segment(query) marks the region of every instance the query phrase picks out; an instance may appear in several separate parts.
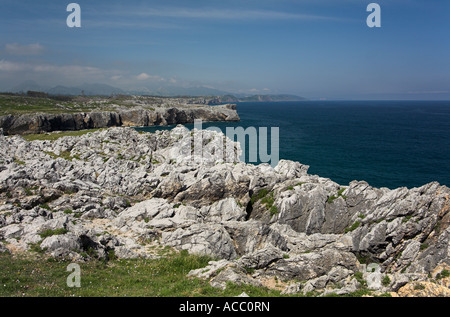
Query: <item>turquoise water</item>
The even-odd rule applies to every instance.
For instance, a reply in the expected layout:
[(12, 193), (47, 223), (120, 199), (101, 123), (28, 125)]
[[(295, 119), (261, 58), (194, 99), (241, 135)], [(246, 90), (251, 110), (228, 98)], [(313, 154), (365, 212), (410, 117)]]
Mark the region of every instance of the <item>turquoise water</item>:
[[(444, 185), (450, 186), (450, 102), (442, 101), (305, 101), (301, 102), (276, 102), (238, 103), (237, 108), (241, 122), (221, 122), (203, 123), (204, 128), (211, 126), (220, 127), (224, 133), (226, 127), (272, 127), (279, 127), (280, 159), (294, 160), (310, 166), (309, 173), (327, 177), (343, 185), (353, 180), (364, 180), (373, 186), (394, 188), (405, 186), (410, 188), (420, 186), (432, 181), (437, 181)], [(138, 130), (153, 131), (162, 127), (146, 127)], [(192, 128), (192, 124), (185, 126)]]

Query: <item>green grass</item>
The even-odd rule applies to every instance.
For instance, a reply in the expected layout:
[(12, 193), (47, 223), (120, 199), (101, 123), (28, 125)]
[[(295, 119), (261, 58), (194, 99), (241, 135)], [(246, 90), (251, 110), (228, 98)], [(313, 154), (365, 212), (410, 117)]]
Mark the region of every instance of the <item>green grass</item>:
[(274, 191), (270, 192), (266, 189), (261, 189), (257, 194), (252, 196), (250, 201), (252, 205), (256, 203), (256, 202), (260, 200), (261, 204), (264, 204), (267, 209), (272, 216), (278, 213), (278, 209), (276, 205), (274, 205)]
[(24, 190), (26, 195), (29, 196), (33, 195), (33, 193), (31, 189), (27, 187), (25, 187)]
[(412, 217), (412, 215), (408, 215), (404, 217), (403, 216), (402, 223), (405, 223), (409, 221)]
[(388, 286), (391, 282), (391, 280), (388, 275), (385, 275), (383, 279), (382, 280), (382, 285), (384, 286)]
[(269, 210), (269, 213), (273, 216), (278, 213), (278, 208), (274, 205), (272, 205)]
[[(46, 95), (35, 96), (0, 93), (0, 116), (7, 115), (17, 115), (43, 113), (55, 114), (66, 113), (76, 113), (96, 111), (116, 111), (116, 106), (127, 107), (135, 107), (133, 100), (130, 96), (117, 96), (113, 97), (91, 96), (87, 97), (79, 96), (44, 96)], [(146, 103), (143, 106), (147, 109), (154, 111), (154, 107), (155, 103), (161, 103), (161, 98), (141, 97), (137, 98)]]
[[(67, 270), (67, 266), (72, 262), (45, 257), (44, 255), (20, 255), (0, 254), (0, 297), (79, 297), (189, 297), (234, 297), (244, 292), (253, 297), (279, 297), (288, 295), (281, 295), (280, 291), (248, 285), (239, 285), (228, 282), (225, 290), (214, 288), (205, 280), (185, 277), (190, 270), (204, 268), (212, 258), (205, 256), (188, 254), (185, 250), (179, 253), (168, 251), (162, 259), (137, 259), (119, 260), (112, 256), (109, 261), (92, 260), (87, 262), (80, 262), (81, 282), (81, 287), (67, 287), (67, 279), (72, 272)], [(355, 292), (342, 296), (334, 294), (327, 295), (327, 297), (358, 297), (366, 295), (374, 295), (371, 290), (367, 288), (367, 283), (362, 277), (362, 272), (354, 276), (361, 284), (360, 288)], [(304, 295), (300, 293), (289, 296), (299, 297), (320, 295), (318, 293), (312, 293)]]
[(299, 182), (294, 185), (290, 186), (287, 187), (288, 190), (292, 190), (295, 188), (293, 187), (304, 185), (302, 184), (306, 184), (303, 182)]
[(250, 201), (252, 205), (257, 201), (261, 199), (267, 195), (269, 191), (266, 189), (261, 189), (256, 195), (252, 195), (251, 200), (252, 201)]
[(45, 151), (43, 152), (55, 159), (59, 158), (63, 158), (63, 159), (71, 161), (74, 159), (80, 160), (80, 157), (77, 155), (72, 156), (70, 151), (61, 151), (59, 155), (56, 154), (52, 152)]
[(50, 236), (56, 235), (60, 235), (64, 234), (68, 232), (68, 230), (63, 228), (59, 228), (59, 229), (52, 230), (52, 229), (45, 230), (44, 232), (40, 233), (41, 238), (44, 239)]
[(338, 192), (337, 195), (333, 195), (331, 196), (327, 199), (327, 203), (333, 203), (334, 200), (340, 197), (342, 197), (344, 200), (347, 199), (347, 196), (341, 194), (345, 191), (345, 188), (341, 188)]
[(355, 272), (354, 276), (356, 280), (360, 283), (362, 287), (366, 287), (367, 286), (367, 282), (363, 279), (363, 273), (361, 272)]
[(23, 161), (19, 160), (15, 158), (14, 157), (14, 162), (17, 164), (21, 165), (25, 165), (27, 164)]
[(44, 204), (40, 204), (39, 207), (47, 210), (51, 211), (51, 209), (47, 203), (42, 203)]
[(444, 278), (446, 278), (450, 276), (450, 271), (446, 270), (448, 269), (443, 269), (441, 272), (436, 275), (436, 279), (438, 280)]
[(196, 278), (186, 278), (187, 273), (191, 270), (205, 267), (211, 258), (206, 256), (190, 255), (186, 252), (180, 252), (158, 259), (148, 260), (144, 259), (112, 260), (107, 262), (93, 261), (79, 263), (81, 274), (81, 287), (68, 287), (66, 283), (67, 278), (71, 272), (66, 272), (69, 261), (57, 261), (53, 259), (24, 257), (16, 257), (6, 254), (0, 255), (0, 296), (64, 297), (73, 296), (91, 297), (96, 296), (105, 296), (109, 297), (122, 296), (134, 297), (145, 296), (155, 297), (204, 296), (212, 297), (217, 296), (236, 296), (244, 292), (252, 296), (280, 296), (279, 292), (262, 287), (228, 284), (225, 291), (211, 287), (207, 281)]
[(69, 136), (80, 136), (88, 133), (98, 131), (102, 129), (86, 129), (88, 130), (69, 131), (40, 134), (35, 134), (23, 135), (23, 138), (28, 141), (42, 140), (45, 141), (54, 141), (62, 137)]
[(65, 101), (46, 97), (35, 97), (16, 95), (4, 95), (0, 94), (0, 115), (6, 115), (10, 114), (14, 115), (40, 113), (70, 113), (85, 112), (94, 110), (99, 106), (95, 103), (91, 102), (87, 102), (81, 98), (69, 98)]
[(38, 98), (23, 96), (0, 95), (0, 115), (13, 114), (19, 114), (35, 112), (46, 112), (53, 113), (57, 111), (63, 109), (57, 106), (58, 102), (47, 98)]
[(265, 206), (269, 209), (273, 206), (274, 202), (273, 192), (270, 192), (270, 193), (261, 199), (261, 203), (267, 205)]
[(426, 287), (424, 285), (417, 283), (414, 285), (414, 290), (424, 290)]
[(100, 110), (104, 111), (113, 109), (113, 104), (119, 104), (123, 106), (130, 106), (133, 104), (128, 104), (125, 102), (121, 102), (115, 99), (108, 101), (108, 97), (78, 97), (70, 96), (60, 97), (50, 96), (46, 97), (44, 96), (34, 97), (23, 95), (0, 94), (0, 115), (19, 115), (24, 114), (47, 113), (52, 114), (89, 112), (95, 110)]
[(345, 233), (350, 232), (355, 230), (359, 227), (361, 223), (358, 221), (354, 222), (350, 227), (346, 228), (345, 229)]

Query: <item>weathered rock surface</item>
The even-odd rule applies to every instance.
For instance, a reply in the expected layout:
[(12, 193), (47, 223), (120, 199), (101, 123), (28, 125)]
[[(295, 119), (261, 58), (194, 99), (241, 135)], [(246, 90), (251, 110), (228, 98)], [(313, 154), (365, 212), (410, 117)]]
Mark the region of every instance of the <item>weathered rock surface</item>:
[[(181, 125), (171, 130), (152, 133), (139, 133), (130, 128), (111, 128), (75, 137), (63, 137), (53, 141), (26, 141), (20, 136), (0, 136), (0, 252), (15, 252), (39, 248), (51, 256), (66, 257), (77, 260), (115, 256), (121, 258), (156, 257), (155, 246), (169, 247), (214, 257), (207, 268), (191, 271), (188, 275), (208, 279), (213, 286), (225, 288), (227, 282), (266, 285), (264, 281), (276, 279), (285, 283), (284, 293), (348, 294), (366, 286), (379, 292), (398, 292), (405, 296), (415, 290), (404, 288), (411, 283), (432, 283), (435, 270), (450, 266), (450, 189), (432, 182), (419, 188), (399, 188), (394, 190), (372, 187), (364, 181), (354, 181), (347, 185), (338, 184), (328, 179), (308, 174), (308, 166), (282, 159), (274, 169), (267, 164), (253, 165), (239, 162), (240, 146), (215, 131), (190, 131)], [(196, 142), (203, 144), (203, 153), (194, 152)], [(224, 141), (232, 145), (225, 150), (220, 147)], [(435, 294), (439, 289), (424, 294)]]

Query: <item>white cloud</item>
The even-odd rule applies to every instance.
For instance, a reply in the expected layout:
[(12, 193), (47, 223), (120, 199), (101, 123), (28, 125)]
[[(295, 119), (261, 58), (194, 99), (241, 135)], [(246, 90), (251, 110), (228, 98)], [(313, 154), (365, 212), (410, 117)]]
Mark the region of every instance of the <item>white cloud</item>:
[(25, 80), (32, 80), (44, 85), (76, 85), (88, 82), (108, 82), (112, 76), (121, 75), (117, 70), (103, 69), (91, 66), (77, 65), (57, 65), (39, 62), (30, 63), (10, 61), (2, 59), (4, 60), (0, 60), (0, 84), (8, 88), (13, 83), (19, 83)]
[(10, 55), (38, 55), (43, 53), (44, 49), (44, 48), (41, 44), (37, 43), (27, 45), (23, 45), (16, 43), (10, 43), (5, 45), (5, 52)]
[(142, 73), (137, 76), (135, 77), (139, 80), (146, 80), (150, 78), (150, 75), (149, 75), (145, 73)]
[(156, 75), (150, 75), (144, 72), (136, 76), (136, 79), (142, 81), (149, 80), (155, 82), (165, 82), (168, 81), (164, 78), (160, 76)]
[(35, 65), (32, 67), (33, 71), (38, 72), (43, 72), (56, 73), (69, 75), (93, 75), (97, 74), (98, 75), (103, 73), (103, 70), (95, 67), (75, 65), (60, 65), (62, 66), (56, 65), (43, 64), (39, 65)]
[(0, 60), (0, 71), (10, 72), (14, 72), (21, 71), (25, 69), (26, 69), (26, 65), (19, 63), (12, 62), (4, 60)]
[[(142, 90), (148, 89), (153, 90), (166, 87), (182, 87), (186, 88), (204, 86), (220, 89), (227, 84), (202, 82), (183, 79), (176, 76), (165, 77), (158, 75), (144, 72), (138, 73), (134, 73), (128, 70), (120, 69), (99, 68), (85, 65), (67, 64), (62, 65), (36, 61), (32, 62), (23, 62), (0, 59), (0, 89), (8, 89), (26, 80), (32, 80), (44, 86), (54, 86), (58, 85), (69, 86), (79, 85), (83, 83), (102, 83), (109, 84), (122, 89), (129, 89), (142, 86)], [(222, 89), (226, 91), (230, 91), (230, 89)]]
[(4, 71), (13, 72), (18, 72), (25, 71), (29, 73), (48, 73), (71, 76), (105, 75), (109, 72), (96, 67), (75, 65), (63, 65), (41, 64), (22, 63), (18, 62), (13, 62), (5, 60), (0, 60), (0, 70)]

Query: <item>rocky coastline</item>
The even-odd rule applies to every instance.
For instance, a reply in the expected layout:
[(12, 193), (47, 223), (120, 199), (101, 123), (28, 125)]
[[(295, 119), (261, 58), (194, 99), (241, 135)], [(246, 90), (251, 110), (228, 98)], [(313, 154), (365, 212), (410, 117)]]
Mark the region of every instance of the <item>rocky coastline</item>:
[[(140, 133), (130, 127), (113, 127), (77, 136), (65, 136), (53, 141), (27, 141), (18, 135), (0, 135), (0, 252), (13, 253), (40, 251), (52, 257), (83, 261), (113, 256), (119, 258), (155, 258), (154, 246), (164, 246), (213, 257), (207, 268), (191, 271), (188, 275), (206, 279), (215, 287), (225, 288), (227, 282), (240, 283), (279, 288), (283, 294), (310, 293), (321, 295), (346, 295), (366, 287), (377, 293), (389, 293), (396, 296), (449, 296), (450, 242), (450, 189), (435, 182), (416, 188), (375, 188), (361, 180), (342, 185), (317, 175), (308, 174), (308, 165), (282, 159), (275, 168), (267, 164), (251, 165), (239, 161), (240, 145), (216, 131), (190, 131), (179, 124), (175, 129), (150, 133)], [(231, 143), (233, 161), (219, 159), (214, 153), (223, 142)], [(202, 142), (203, 155), (195, 156), (194, 142)], [(122, 114), (120, 121), (141, 125), (142, 121), (127, 120)], [(35, 129), (46, 130), (39, 123)], [(172, 122), (169, 116), (164, 118), (168, 124)]]
[(189, 104), (177, 102), (176, 103), (167, 105), (155, 104), (151, 104), (143, 106), (139, 105), (134, 105), (130, 107), (122, 107), (118, 106), (112, 110), (95, 110), (87, 112), (61, 113), (38, 113), (12, 114), (0, 116), (0, 127), (5, 135), (22, 134), (37, 134), (55, 131), (80, 130), (125, 126), (164, 126), (168, 125), (192, 123), (197, 119), (204, 121), (239, 121), (240, 119), (237, 113), (235, 104), (228, 104), (211, 106), (199, 104)]

